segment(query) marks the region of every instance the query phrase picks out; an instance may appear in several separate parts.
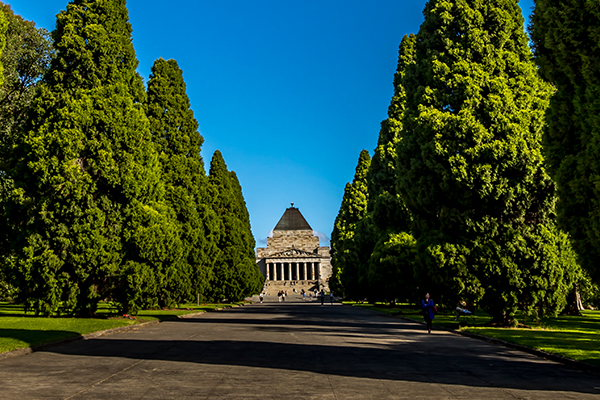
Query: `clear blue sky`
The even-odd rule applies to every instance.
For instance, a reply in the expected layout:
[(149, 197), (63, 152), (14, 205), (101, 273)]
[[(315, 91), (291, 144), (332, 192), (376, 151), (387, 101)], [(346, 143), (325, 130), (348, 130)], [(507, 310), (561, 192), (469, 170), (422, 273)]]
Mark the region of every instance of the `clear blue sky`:
[[(396, 66), (398, 45), (405, 34), (416, 33), (423, 19), (422, 12), (426, 0), (304, 0), (300, 1), (264, 0), (129, 0), (128, 5), (140, 73), (147, 81), (153, 61), (159, 57), (176, 59), (183, 70), (189, 97), (205, 141), (202, 153), (207, 169), (213, 152), (219, 148), (229, 168), (237, 172), (246, 200), (257, 245), (263, 247), (267, 236), (292, 201), (299, 208), (313, 229), (326, 235), (321, 244), (327, 244), (341, 201), (345, 184), (352, 179), (359, 153), (363, 148), (373, 152), (377, 139), (380, 122), (385, 118), (393, 90), (392, 81)], [(17, 14), (51, 30), (55, 27), (55, 15), (67, 6), (68, 0), (6, 0)], [(525, 0), (520, 2), (527, 20), (534, 0)]]

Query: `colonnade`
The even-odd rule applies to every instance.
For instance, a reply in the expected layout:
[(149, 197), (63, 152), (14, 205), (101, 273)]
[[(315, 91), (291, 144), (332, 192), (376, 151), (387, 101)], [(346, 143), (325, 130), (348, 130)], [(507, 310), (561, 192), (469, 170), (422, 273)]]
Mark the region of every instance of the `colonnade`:
[(320, 262), (286, 262), (282, 263), (276, 262), (271, 263), (267, 263), (267, 280), (277, 281), (304, 280), (316, 280), (320, 278)]

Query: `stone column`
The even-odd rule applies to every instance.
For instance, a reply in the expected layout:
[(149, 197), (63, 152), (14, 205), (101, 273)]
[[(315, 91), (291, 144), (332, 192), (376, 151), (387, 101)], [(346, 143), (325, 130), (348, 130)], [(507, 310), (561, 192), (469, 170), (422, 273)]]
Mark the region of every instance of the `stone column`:
[(277, 263), (275, 262), (271, 265), (273, 265), (273, 281), (277, 281)]
[(303, 277), (302, 275), (303, 280), (307, 280), (307, 263), (302, 263), (303, 273)]
[(299, 280), (299, 265), (297, 262), (293, 264), (293, 274), (292, 279), (297, 280)]
[(320, 279), (321, 275), (320, 267), (320, 263), (315, 263), (316, 275), (316, 279)]
[(266, 271), (265, 270), (266, 276), (266, 280), (269, 281), (270, 279), (270, 266), (271, 264), (265, 261)]
[(291, 280), (292, 276), (292, 272), (291, 263), (287, 263), (288, 279), (289, 280)]
[(311, 275), (310, 279), (313, 280), (315, 279), (314, 274), (314, 264), (312, 261), (310, 264), (310, 275)]
[(279, 263), (278, 278), (279, 281), (284, 280), (284, 265), (283, 263)]

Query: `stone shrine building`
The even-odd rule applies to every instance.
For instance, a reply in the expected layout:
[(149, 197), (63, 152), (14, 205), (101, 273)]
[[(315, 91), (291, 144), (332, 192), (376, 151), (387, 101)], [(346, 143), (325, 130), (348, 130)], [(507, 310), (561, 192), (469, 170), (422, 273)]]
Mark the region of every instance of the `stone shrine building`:
[(267, 238), (267, 248), (257, 248), (257, 263), (266, 281), (265, 286), (269, 294), (275, 294), (284, 287), (293, 286), (299, 292), (302, 288), (306, 290), (322, 289), (329, 290), (328, 281), (332, 274), (332, 269), (330, 261), (330, 248), (326, 246), (320, 246), (319, 237), (315, 235), (312, 229), (298, 209), (293, 207), (293, 202), (291, 207), (286, 210), (273, 231), (273, 237)]

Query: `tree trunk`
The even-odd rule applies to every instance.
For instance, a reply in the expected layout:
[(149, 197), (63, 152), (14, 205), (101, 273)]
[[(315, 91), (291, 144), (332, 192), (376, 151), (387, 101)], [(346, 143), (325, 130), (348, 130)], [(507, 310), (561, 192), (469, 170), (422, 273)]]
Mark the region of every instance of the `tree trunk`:
[(584, 309), (581, 301), (581, 297), (578, 289), (578, 285), (574, 284), (572, 289), (568, 297), (568, 301), (567, 305), (562, 314), (565, 315), (580, 316), (582, 315), (580, 311)]
[(517, 326), (518, 323), (513, 314), (503, 311), (492, 315), (492, 323), (498, 326), (507, 327), (513, 327)]

